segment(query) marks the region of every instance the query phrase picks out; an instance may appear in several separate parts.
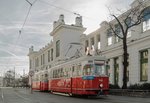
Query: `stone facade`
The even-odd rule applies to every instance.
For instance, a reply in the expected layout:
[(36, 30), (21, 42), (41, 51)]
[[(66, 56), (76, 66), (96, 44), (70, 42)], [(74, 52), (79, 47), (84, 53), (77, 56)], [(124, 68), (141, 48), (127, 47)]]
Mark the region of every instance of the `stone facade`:
[[(108, 40), (108, 36), (107, 31), (108, 33), (109, 26), (107, 21), (102, 22), (97, 30), (87, 35), (86, 35), (82, 33), (86, 30), (85, 29), (82, 25), (82, 17), (77, 17), (74, 25), (69, 25), (65, 24), (63, 15), (60, 15), (60, 16), (57, 22), (56, 20), (53, 25), (53, 30), (50, 34), (53, 38), (53, 40), (47, 45), (38, 51), (34, 51), (32, 46), (29, 50), (30, 70), (38, 71), (51, 68), (53, 66), (58, 64), (56, 63), (60, 63), (66, 59), (70, 58), (74, 56), (77, 56), (75, 52), (79, 52), (77, 54), (86, 55), (87, 49), (88, 48), (91, 52), (92, 55), (102, 55), (106, 57), (109, 68), (109, 74), (110, 84), (116, 84), (120, 86), (122, 86), (123, 78), (123, 58), (122, 53), (123, 55), (123, 50), (122, 41), (118, 39), (114, 36), (112, 36), (112, 38)], [(127, 40), (129, 59), (129, 63), (128, 70), (127, 75), (128, 73), (128, 85), (134, 84), (137, 83), (141, 83), (150, 82), (150, 17), (149, 19), (149, 23), (147, 23), (147, 30), (143, 29), (144, 23), (143, 21), (140, 25), (134, 27), (129, 30), (129, 34)], [(148, 53), (148, 58), (144, 59), (144, 61), (148, 61), (145, 63), (147, 64), (141, 64), (141, 60), (143, 51), (147, 51), (143, 53)], [(141, 80), (141, 69), (143, 65), (147, 69), (142, 71), (142, 72), (147, 74), (146, 77), (142, 77), (147, 79), (145, 80)], [(135, 7), (138, 3), (137, 0), (136, 0), (131, 4), (131, 8)], [(148, 0), (144, 0), (145, 3), (146, 1), (146, 6), (150, 6), (150, 1)], [(109, 22), (113, 23), (112, 24), (118, 23), (114, 20), (113, 20)], [(122, 14), (118, 17), (121, 18)]]
[[(78, 54), (80, 48), (81, 50), (82, 46), (80, 43), (80, 37), (86, 29), (82, 25), (82, 17), (76, 17), (75, 22), (75, 24), (69, 25), (65, 24), (64, 17), (63, 15), (60, 15), (59, 19), (56, 21), (54, 21), (53, 27), (53, 31), (49, 34), (52, 36), (53, 40), (44, 47), (38, 51), (34, 51), (34, 49), (32, 45), (30, 49), (29, 47), (29, 55), (28, 53), (30, 64), (30, 71), (34, 71), (37, 72), (41, 70), (46, 70), (52, 67), (53, 66), (57, 65), (57, 64), (62, 62), (69, 58), (73, 58), (74, 56), (78, 56), (75, 54)], [(32, 81), (30, 80), (29, 80), (30, 82)]]
[[(134, 84), (137, 83), (141, 83), (150, 82), (150, 22), (147, 23), (147, 30), (144, 30), (144, 22), (143, 22), (137, 26), (134, 27), (129, 30), (129, 38), (128, 36), (127, 41), (129, 57), (128, 75), (128, 85)], [(110, 84), (116, 84), (120, 86), (122, 86), (123, 80), (123, 55), (122, 57), (123, 51), (122, 40), (116, 41), (116, 38), (113, 34), (110, 45), (108, 40), (107, 33), (110, 26), (109, 26), (107, 21), (105, 21), (100, 24), (100, 28), (86, 36), (84, 39), (84, 42), (82, 39), (82, 43), (85, 44), (85, 49), (87, 48), (87, 44), (90, 49), (93, 45), (97, 55), (102, 55), (106, 57), (108, 61), (108, 63), (110, 70), (109, 69), (110, 75)], [(148, 77), (146, 80), (141, 80), (141, 52), (146, 50), (147, 52), (148, 50), (148, 56), (147, 67), (146, 73)], [(135, 0), (131, 5), (131, 9), (132, 7), (137, 5), (138, 1)], [(149, 0), (145, 0), (147, 8), (148, 7), (150, 6), (150, 2)], [(117, 22), (114, 20), (113, 20), (109, 22), (115, 25)], [(94, 43), (91, 42), (91, 39), (94, 38)], [(121, 14), (119, 18), (121, 18), (122, 15)], [(150, 21), (150, 16), (149, 19), (148, 21)], [(100, 37), (100, 41), (99, 39)]]

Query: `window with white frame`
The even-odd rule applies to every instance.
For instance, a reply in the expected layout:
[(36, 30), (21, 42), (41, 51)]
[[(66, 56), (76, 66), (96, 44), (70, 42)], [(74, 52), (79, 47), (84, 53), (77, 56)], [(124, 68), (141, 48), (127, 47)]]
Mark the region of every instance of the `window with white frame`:
[(119, 35), (120, 37), (121, 35), (121, 29), (118, 23), (117, 25), (116, 23), (115, 28), (115, 33), (117, 34), (118, 36), (117, 36), (115, 34), (115, 42), (119, 42), (120, 40), (119, 36), (118, 38)]
[(148, 7), (144, 10), (143, 14), (144, 18), (143, 19), (143, 32), (149, 30), (150, 28), (150, 7)]
[(59, 39), (56, 43), (56, 57), (59, 57), (60, 55), (60, 41)]
[(50, 62), (50, 50), (48, 50), (48, 62)]
[(112, 36), (113, 38), (111, 29), (108, 29), (107, 32), (107, 43), (108, 47), (110, 45), (112, 45)]
[(91, 48), (89, 49), (94, 49), (92, 47), (94, 47), (95, 43), (94, 37), (93, 36), (90, 40), (91, 43)]
[(43, 64), (45, 64), (45, 54), (43, 54)]
[(99, 40), (98, 45), (98, 49), (101, 49), (101, 42)]
[(141, 51), (140, 54), (140, 80), (143, 81), (147, 81), (148, 79), (148, 50), (143, 50), (145, 51)]
[(89, 47), (89, 41), (87, 39), (85, 42), (85, 52), (87, 52), (87, 48)]
[(50, 54), (51, 52), (51, 61), (53, 61), (53, 49), (52, 47)]
[(127, 38), (130, 38), (131, 36), (131, 30), (129, 30), (128, 29)]
[[(131, 17), (128, 17), (125, 22), (126, 22), (126, 24), (128, 27), (132, 25), (132, 24), (131, 20), (132, 22)], [(128, 29), (127, 36), (127, 38), (131, 37), (131, 31), (132, 30)]]
[(32, 60), (30, 58), (30, 70), (32, 67)]
[(146, 31), (150, 29), (150, 19), (146, 20), (143, 22), (143, 31)]
[(111, 36), (109, 37), (108, 38), (108, 45), (112, 45), (112, 36)]
[(98, 43), (97, 45), (98, 45), (97, 49), (100, 49), (101, 47), (100, 36), (101, 35), (97, 35), (97, 39)]
[(43, 56), (41, 54), (41, 66), (43, 63)]

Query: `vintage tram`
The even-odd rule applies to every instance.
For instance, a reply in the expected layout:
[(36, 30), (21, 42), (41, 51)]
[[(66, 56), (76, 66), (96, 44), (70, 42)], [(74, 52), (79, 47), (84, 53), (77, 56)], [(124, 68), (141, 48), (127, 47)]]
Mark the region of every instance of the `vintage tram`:
[(71, 60), (67, 62), (65, 62), (55, 66), (48, 70), (49, 78), (49, 91), (56, 92), (67, 93), (71, 95), (106, 95), (108, 94), (109, 86), (109, 79), (107, 75), (107, 71), (105, 67), (105, 58), (98, 56), (84, 56), (86, 57), (81, 57), (77, 59)]
[(35, 74), (33, 79), (32, 88), (32, 89), (42, 91), (46, 91), (57, 92), (66, 93), (70, 95), (106, 95), (108, 94), (109, 86), (109, 79), (107, 75), (108, 73), (105, 66), (105, 58), (100, 56), (85, 56), (76, 59), (63, 61), (61, 63), (55, 64), (56, 65), (52, 67), (47, 70), (40, 71), (36, 73)]

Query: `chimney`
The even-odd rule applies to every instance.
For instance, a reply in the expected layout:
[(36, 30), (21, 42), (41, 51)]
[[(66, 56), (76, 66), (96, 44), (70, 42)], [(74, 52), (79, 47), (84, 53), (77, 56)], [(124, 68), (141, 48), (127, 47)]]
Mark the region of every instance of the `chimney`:
[(64, 19), (64, 15), (62, 14), (60, 15), (58, 20), (53, 22), (53, 29), (54, 29), (58, 26), (62, 24), (65, 24)]
[(76, 17), (75, 22), (75, 26), (79, 26), (82, 27), (83, 26), (82, 23), (82, 16), (78, 17)]
[(58, 22), (64, 24), (65, 23), (64, 20), (64, 15), (62, 13), (59, 17), (59, 18)]
[(29, 49), (29, 53), (33, 52), (34, 51), (34, 47), (32, 45)]

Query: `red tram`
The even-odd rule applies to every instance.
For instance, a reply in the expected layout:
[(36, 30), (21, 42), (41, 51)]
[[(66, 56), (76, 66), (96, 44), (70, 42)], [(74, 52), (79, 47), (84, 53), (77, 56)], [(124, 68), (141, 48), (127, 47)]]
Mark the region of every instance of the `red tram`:
[(51, 91), (66, 93), (73, 95), (106, 95), (108, 94), (109, 86), (109, 79), (107, 75), (107, 72), (105, 68), (105, 59), (101, 57), (97, 56), (85, 56), (87, 57), (82, 57), (71, 61), (69, 62), (63, 63), (54, 67), (50, 69), (49, 70), (49, 88), (47, 88)]
[(35, 73), (32, 85), (32, 89), (37, 90), (44, 91), (48, 90), (52, 92), (57, 92), (66, 93), (70, 95), (106, 95), (108, 94), (109, 86), (109, 79), (107, 75), (107, 71), (105, 67), (105, 60), (103, 57), (97, 56), (84, 56), (86, 57), (81, 57), (77, 59), (72, 60), (67, 62), (61, 63), (55, 66), (54, 66), (47, 71), (42, 71)]
[(48, 90), (48, 76), (47, 71), (42, 71), (35, 73), (35, 74), (33, 78), (32, 87), (33, 90), (46, 91)]
[(41, 79), (41, 84), (40, 91), (48, 91), (48, 74), (46, 69), (45, 71), (43, 71)]

